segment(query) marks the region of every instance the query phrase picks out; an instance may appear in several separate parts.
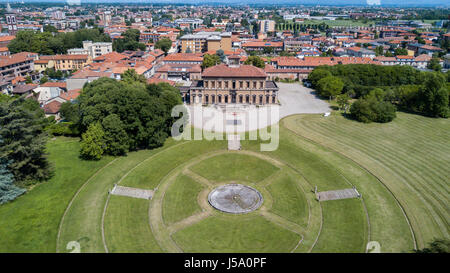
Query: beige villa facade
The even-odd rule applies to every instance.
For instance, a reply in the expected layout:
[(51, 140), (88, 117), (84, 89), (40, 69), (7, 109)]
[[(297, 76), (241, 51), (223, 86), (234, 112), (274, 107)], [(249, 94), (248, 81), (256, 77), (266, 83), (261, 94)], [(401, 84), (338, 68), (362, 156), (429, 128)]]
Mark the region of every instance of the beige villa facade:
[(229, 66), (222, 64), (211, 67), (204, 70), (201, 76), (201, 80), (193, 81), (187, 93), (183, 94), (185, 102), (192, 104), (202, 104), (206, 105), (211, 104), (251, 104), (255, 105), (278, 104), (278, 87), (274, 81), (268, 80), (268, 76), (264, 70), (250, 65), (245, 65)]

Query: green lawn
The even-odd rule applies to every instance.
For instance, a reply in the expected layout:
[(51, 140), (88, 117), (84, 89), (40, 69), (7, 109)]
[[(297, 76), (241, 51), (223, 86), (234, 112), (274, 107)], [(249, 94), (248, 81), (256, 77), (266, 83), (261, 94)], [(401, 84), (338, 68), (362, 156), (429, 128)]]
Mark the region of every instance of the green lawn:
[(197, 197), (200, 192), (203, 188), (203, 186), (189, 177), (184, 175), (179, 175), (173, 183), (169, 187), (165, 195), (163, 202), (163, 219), (166, 224), (171, 224), (181, 220), (196, 213), (202, 211), (197, 201)]
[[(450, 119), (436, 119), (398, 112), (395, 120), (387, 124), (365, 124), (346, 119), (338, 113), (326, 118), (319, 115), (307, 115), (293, 116), (283, 120), (283, 125), (316, 143), (320, 143), (325, 149), (337, 151), (344, 156), (350, 158), (377, 176), (386, 187), (393, 193), (405, 210), (410, 221), (419, 247), (423, 247), (434, 238), (449, 238), (449, 223), (450, 215), (448, 210), (450, 177), (450, 148), (449, 141)], [(394, 226), (388, 229), (385, 224), (392, 224), (392, 218), (381, 220), (385, 217), (368, 205), (369, 215), (376, 215), (377, 221), (372, 221), (371, 225), (378, 225), (385, 230), (378, 232), (381, 236), (387, 230), (395, 230)], [(373, 200), (373, 206), (382, 200)], [(371, 194), (363, 195), (367, 198), (372, 198)], [(365, 187), (372, 191), (375, 187)], [(403, 251), (411, 250), (411, 246)], [(385, 212), (392, 213), (391, 209)], [(406, 234), (409, 231), (403, 229)]]
[(260, 216), (244, 216), (223, 217), (210, 217), (201, 221), (178, 232), (172, 236), (180, 247), (186, 252), (288, 252), (294, 248), (300, 239), (300, 235), (296, 234), (270, 222)]
[(367, 223), (364, 216), (364, 210), (361, 201), (357, 199), (347, 199), (343, 200), (337, 200), (321, 202), (323, 210), (323, 226), (326, 227), (322, 231), (313, 252), (325, 252), (338, 253), (342, 252), (346, 253), (353, 252), (364, 252), (367, 241)]
[(278, 170), (277, 167), (266, 161), (253, 156), (233, 153), (214, 156), (191, 167), (192, 171), (202, 176), (211, 181), (222, 182), (231, 181), (235, 180), (255, 183), (263, 180)]
[(192, 158), (215, 150), (226, 149), (226, 145), (225, 141), (190, 141), (187, 145), (180, 144), (175, 147), (155, 156), (152, 160), (145, 161), (132, 172), (124, 178), (121, 184), (125, 186), (142, 188), (147, 189), (153, 189), (158, 186), (160, 182), (172, 169), (181, 164), (185, 163)]
[(109, 201), (105, 219), (105, 237), (108, 244), (108, 251), (113, 252), (160, 252), (162, 251), (152, 234), (148, 220), (149, 201), (148, 200), (117, 196), (112, 196)]
[(302, 190), (298, 184), (294, 175), (288, 175), (287, 173), (283, 173), (281, 176), (274, 181), (267, 187), (273, 200), (273, 204), (271, 210), (272, 212), (293, 222), (302, 225), (306, 225), (308, 217), (308, 206), (304, 194)]
[(59, 251), (64, 252), (66, 244), (71, 241), (78, 241), (81, 245), (81, 252), (104, 252), (104, 248), (101, 233), (101, 222), (105, 204), (108, 194), (108, 190), (112, 189), (114, 184), (119, 182), (122, 177), (133, 168), (146, 159), (157, 153), (161, 149), (145, 150), (136, 152), (132, 152), (123, 157), (119, 157), (109, 165), (100, 171), (98, 175), (91, 180), (81, 191), (70, 207), (62, 223), (61, 230), (61, 236), (59, 242)]
[[(161, 148), (130, 153), (125, 157), (106, 157), (100, 161), (83, 161), (78, 158), (79, 143), (76, 139), (58, 138), (48, 144), (49, 158), (56, 170), (55, 176), (49, 181), (37, 186), (13, 202), (0, 206), (0, 252), (55, 252), (58, 230), (63, 214), (76, 192), (80, 190), (62, 221), (59, 251), (64, 252), (67, 241), (78, 240), (82, 245), (82, 252), (104, 252), (102, 236), (102, 216), (105, 209), (104, 227), (106, 243), (110, 252), (157, 252), (178, 247), (187, 252), (288, 252), (297, 247), (301, 234), (305, 237), (295, 252), (363, 252), (367, 241), (379, 241), (382, 252), (408, 252), (415, 246), (408, 221), (410, 220), (419, 248), (436, 237), (449, 237), (448, 221), (450, 148), (449, 142), (450, 120), (428, 118), (399, 112), (396, 120), (387, 124), (364, 124), (346, 119), (337, 112), (326, 118), (321, 115), (296, 115), (281, 120), (279, 148), (272, 152), (260, 152), (260, 141), (242, 140), (242, 151), (226, 152), (226, 141), (192, 141), (178, 142), (170, 140)], [(207, 210), (197, 215), (208, 201), (197, 199), (206, 183), (239, 181), (252, 184), (267, 197), (261, 209), (247, 215), (230, 215)], [(153, 201), (112, 196), (106, 208), (107, 192), (116, 183), (125, 186), (156, 190)], [(317, 202), (312, 191), (315, 185), (319, 191), (342, 189), (355, 186), (362, 195), (363, 199)], [(170, 225), (194, 214), (198, 217), (178, 225)], [(194, 174), (180, 174), (186, 167), (201, 176), (193, 180)], [(151, 225), (155, 219), (161, 219), (159, 225)]]
[(84, 161), (79, 159), (79, 143), (77, 139), (65, 138), (58, 138), (48, 142), (49, 160), (53, 166), (55, 174), (49, 181), (36, 186), (26, 194), (22, 196), (10, 203), (0, 206), (0, 252), (55, 252), (58, 227), (62, 216), (68, 204), (78, 189), (98, 170), (113, 159), (107, 156), (100, 161)]

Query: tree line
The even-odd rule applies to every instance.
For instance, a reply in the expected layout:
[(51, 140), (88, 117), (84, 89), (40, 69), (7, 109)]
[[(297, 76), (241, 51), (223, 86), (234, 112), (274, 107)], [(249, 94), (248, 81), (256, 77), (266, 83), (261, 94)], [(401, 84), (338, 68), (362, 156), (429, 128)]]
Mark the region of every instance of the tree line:
[(16, 38), (8, 44), (8, 49), (12, 54), (22, 52), (32, 52), (44, 55), (66, 54), (68, 49), (75, 48), (82, 48), (82, 42), (87, 40), (95, 42), (112, 42), (109, 36), (102, 31), (104, 30), (100, 28), (86, 29), (81, 29), (73, 32), (63, 33), (53, 32), (48, 28), (45, 29), (49, 31), (39, 32), (28, 30), (20, 31), (16, 34)]
[(361, 64), (348, 64), (350, 65), (320, 66), (310, 73), (308, 79), (321, 96), (332, 99), (336, 97), (339, 108), (348, 110), (350, 98), (358, 99), (350, 106), (350, 113), (356, 120), (364, 122), (388, 122), (394, 119), (396, 108), (432, 117), (440, 117), (445, 118), (449, 117), (450, 72), (445, 73), (437, 72), (423, 72), (409, 66), (384, 66)]

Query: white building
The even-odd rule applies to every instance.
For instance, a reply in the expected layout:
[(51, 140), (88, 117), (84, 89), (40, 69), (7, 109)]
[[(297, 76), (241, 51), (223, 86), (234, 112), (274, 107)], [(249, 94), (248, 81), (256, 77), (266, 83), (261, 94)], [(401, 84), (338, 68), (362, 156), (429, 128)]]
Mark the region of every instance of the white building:
[(112, 43), (110, 42), (98, 42), (94, 43), (91, 41), (83, 41), (83, 48), (77, 48), (69, 49), (68, 52), (69, 55), (86, 54), (87, 54), (93, 59), (94, 59), (102, 55), (112, 52)]

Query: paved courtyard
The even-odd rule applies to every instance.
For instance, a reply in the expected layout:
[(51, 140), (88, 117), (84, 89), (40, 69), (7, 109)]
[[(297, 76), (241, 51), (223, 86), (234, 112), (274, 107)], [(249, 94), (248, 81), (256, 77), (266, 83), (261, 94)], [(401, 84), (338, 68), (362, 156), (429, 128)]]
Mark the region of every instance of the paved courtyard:
[(274, 105), (257, 107), (253, 105), (242, 105), (238, 104), (222, 106), (212, 105), (205, 107), (198, 105), (189, 105), (188, 107), (190, 114), (190, 121), (193, 126), (197, 128), (202, 128), (207, 131), (224, 132), (238, 132), (251, 131), (266, 127), (277, 123), (282, 118), (293, 114), (314, 113), (324, 113), (332, 111), (327, 102), (317, 98), (314, 94), (314, 90), (305, 87), (297, 83), (290, 84), (286, 83), (277, 83), (279, 87), (279, 96), (280, 106)]
[(293, 84), (283, 83), (277, 83), (280, 89), (279, 92), (279, 100), (281, 104), (280, 111), (280, 118), (282, 118), (293, 114), (312, 113), (321, 113), (330, 112), (331, 110), (327, 102), (318, 98), (314, 94), (314, 90), (303, 86), (297, 83)]

